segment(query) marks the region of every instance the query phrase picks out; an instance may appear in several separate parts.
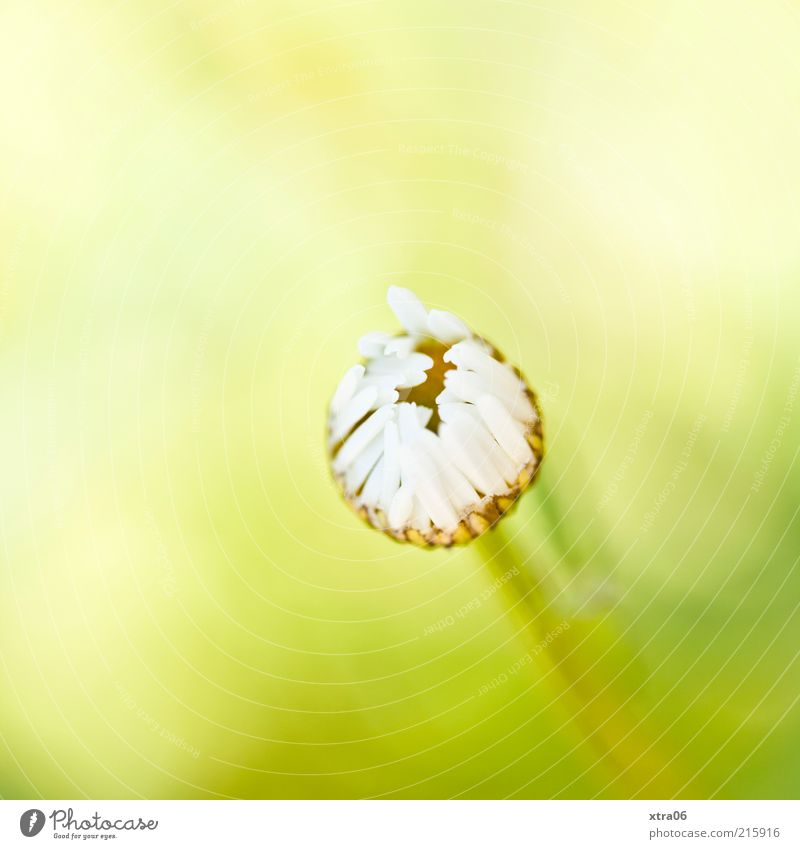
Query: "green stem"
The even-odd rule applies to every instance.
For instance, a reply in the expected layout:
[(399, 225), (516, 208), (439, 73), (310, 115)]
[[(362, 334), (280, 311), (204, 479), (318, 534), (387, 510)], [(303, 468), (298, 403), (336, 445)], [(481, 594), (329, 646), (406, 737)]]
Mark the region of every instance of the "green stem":
[(575, 620), (558, 611), (543, 579), (534, 580), (527, 557), (515, 542), (507, 538), (498, 526), (475, 541), (483, 560), (506, 597), (509, 612), (514, 618), (529, 647), (546, 668), (545, 678), (571, 721), (594, 752), (595, 761), (604, 765), (612, 775), (602, 795), (621, 797), (635, 796), (641, 790), (648, 798), (671, 798), (685, 782), (674, 761), (652, 743), (645, 731), (643, 719), (636, 715), (630, 700), (613, 679), (619, 676), (621, 642), (611, 630), (606, 619)]

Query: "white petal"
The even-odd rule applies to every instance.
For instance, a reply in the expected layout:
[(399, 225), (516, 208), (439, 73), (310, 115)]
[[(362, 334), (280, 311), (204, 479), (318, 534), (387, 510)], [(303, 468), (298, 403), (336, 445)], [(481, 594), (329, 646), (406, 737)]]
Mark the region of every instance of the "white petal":
[(364, 449), (349, 466), (345, 473), (345, 490), (349, 493), (356, 493), (365, 481), (367, 477), (380, 458), (383, 452), (383, 435), (379, 433)]
[(401, 375), (367, 375), (361, 379), (361, 387), (374, 386), (378, 391), (377, 398), (374, 406), (376, 407), (395, 402), (399, 399), (399, 395), (396, 390), (398, 387), (405, 389), (406, 385), (405, 378)]
[(442, 405), (453, 403), (460, 403), (461, 400), (453, 393), (445, 389), (435, 399), (438, 407), (441, 409)]
[(363, 377), (365, 370), (363, 365), (353, 365), (345, 374), (341, 380), (333, 396), (331, 403), (331, 412), (335, 414), (339, 413), (344, 406), (353, 396), (358, 385), (359, 380)]
[(367, 365), (367, 372), (373, 374), (387, 374), (399, 371), (426, 371), (433, 366), (432, 358), (422, 353), (414, 352), (405, 357), (394, 355), (377, 357), (369, 361)]
[(413, 443), (416, 437), (417, 433), (422, 427), (417, 409), (417, 405), (413, 403), (399, 403), (397, 406), (397, 420), (401, 442)]
[(455, 401), (448, 401), (438, 404), (438, 411), (440, 418), (443, 422), (451, 422), (458, 417), (464, 415), (474, 415), (475, 411), (474, 406), (461, 401), (457, 400)]
[(398, 489), (400, 482), (400, 471), (398, 450), (399, 446), (399, 435), (397, 425), (394, 421), (388, 421), (384, 429), (384, 438), (383, 477), (381, 489), (378, 498), (378, 505), (387, 512)]
[(444, 355), (444, 360), (460, 367), (474, 371), (483, 377), (493, 389), (497, 387), (512, 391), (519, 390), (522, 386), (522, 382), (510, 367), (494, 359), (491, 355), (474, 344), (472, 340), (465, 340), (451, 347)]
[(419, 335), (427, 335), (428, 331), (427, 322), (427, 312), (423, 304), (415, 294), (406, 288), (390, 286), (387, 295), (388, 302), (398, 320), (409, 333)]
[(400, 464), (403, 478), (412, 480), (416, 496), (435, 525), (442, 530), (452, 530), (458, 523), (458, 518), (446, 494), (443, 478), (439, 470), (421, 446), (412, 446), (404, 444), (400, 446)]
[(487, 394), (478, 399), (476, 405), (485, 423), (500, 446), (511, 459), (520, 467), (527, 463), (532, 457), (532, 451), (524, 437), (521, 427), (513, 418), (501, 402), (493, 396)]
[(373, 407), (378, 395), (377, 387), (366, 387), (357, 393), (344, 407), (340, 414), (335, 417), (330, 440), (334, 444), (346, 436), (350, 429), (366, 415)]
[(510, 485), (517, 479), (519, 472), (519, 468), (503, 450), (493, 437), (488, 431), (484, 431), (488, 438), (488, 443), (486, 447), (486, 461), (499, 471), (504, 480)]
[(446, 455), (441, 439), (431, 431), (425, 430), (420, 436), (420, 441), (431, 459), (435, 463), (441, 474), (445, 485), (448, 498), (456, 510), (460, 513), (479, 502), (480, 498), (471, 484)]
[(382, 353), (387, 356), (394, 355), (401, 357), (407, 357), (412, 353), (417, 342), (417, 338), (410, 336), (398, 336), (390, 339), (386, 344)]
[(428, 513), (417, 494), (416, 493), (413, 502), (412, 512), (409, 523), (412, 527), (423, 533), (429, 532), (431, 525), (431, 520)]
[(421, 371), (419, 372), (410, 372), (404, 375), (403, 384), (403, 388), (412, 388), (425, 383), (427, 379), (427, 374)]
[(385, 460), (385, 456), (380, 459), (372, 470), (365, 484), (360, 497), (359, 502), (373, 508), (377, 505), (384, 479)]
[(432, 367), (434, 360), (423, 354), (413, 353), (405, 358), (393, 356), (374, 358), (367, 363), (367, 374), (365, 379), (380, 377), (390, 377), (394, 380), (396, 386), (407, 388), (423, 384), (427, 379), (426, 370)]
[(360, 339), (358, 343), (358, 348), (359, 352), (363, 357), (368, 358), (382, 356), (386, 345), (392, 338), (389, 333), (375, 331), (367, 334)]
[(432, 416), (433, 412), (431, 408), (423, 405), (417, 405), (417, 418), (421, 427), (425, 429)]
[(444, 384), (447, 391), (460, 400), (475, 403), (477, 399), (490, 390), (487, 381), (477, 373), (458, 368), (446, 372), (444, 378)]
[(492, 495), (505, 489), (504, 483), (498, 471), (486, 468), (486, 464), (478, 462), (456, 427), (452, 424), (441, 424), (439, 431), (442, 445), (446, 455), (452, 464), (462, 472), (477, 491), (487, 495)]
[(399, 400), (399, 393), (395, 390), (379, 390), (374, 406), (376, 407), (394, 404)]
[(458, 416), (451, 422), (460, 443), (468, 453), (470, 458), (480, 471), (483, 480), (492, 482), (489, 489), (480, 488), (483, 493), (493, 495), (504, 492), (507, 488), (503, 482), (516, 479), (517, 470), (514, 464), (495, 441), (471, 404), (468, 409), (475, 411), (468, 415)]
[(470, 330), (464, 322), (451, 313), (433, 309), (428, 315), (428, 327), (430, 335), (446, 344), (450, 344), (470, 337)]
[(508, 411), (517, 421), (528, 423), (534, 422), (539, 418), (536, 410), (527, 395), (525, 391), (521, 389), (513, 398), (505, 394), (496, 393), (499, 400), (501, 400)]
[(376, 386), (380, 389), (394, 389), (401, 385), (403, 381), (401, 374), (366, 374), (361, 380), (361, 388), (372, 385)]
[(394, 415), (394, 408), (390, 406), (385, 406), (378, 409), (349, 436), (342, 446), (334, 461), (336, 468), (344, 469), (363, 451), (376, 435), (380, 433), (385, 425)]
[(481, 374), (458, 367), (447, 371), (444, 377), (445, 391), (451, 396), (473, 403), (477, 403), (478, 398), (485, 394), (495, 395), (513, 415), (521, 421), (529, 421), (535, 418), (535, 412), (530, 402), (524, 393), (521, 382), (517, 381), (519, 386), (512, 389), (503, 382), (487, 378)]
[(391, 528), (398, 529), (406, 525), (410, 518), (412, 513), (414, 500), (413, 495), (413, 490), (410, 485), (404, 485), (398, 489), (393, 498), (389, 510), (387, 518)]

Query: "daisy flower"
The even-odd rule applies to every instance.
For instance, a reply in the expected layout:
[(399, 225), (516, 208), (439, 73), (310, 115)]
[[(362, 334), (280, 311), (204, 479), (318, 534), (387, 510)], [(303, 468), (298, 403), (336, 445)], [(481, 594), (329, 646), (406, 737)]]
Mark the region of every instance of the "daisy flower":
[(363, 361), (346, 371), (331, 401), (328, 422), (328, 443), (333, 474), (347, 502), (370, 524), (399, 540), (428, 545), (448, 545), (469, 541), (495, 524), (536, 476), (543, 454), (542, 422), (537, 399), (518, 370), (504, 361), (499, 352), (450, 312), (428, 310), (410, 290), (392, 286), (388, 291), (388, 302), (404, 330), (399, 336), (381, 332), (368, 333), (357, 344)]

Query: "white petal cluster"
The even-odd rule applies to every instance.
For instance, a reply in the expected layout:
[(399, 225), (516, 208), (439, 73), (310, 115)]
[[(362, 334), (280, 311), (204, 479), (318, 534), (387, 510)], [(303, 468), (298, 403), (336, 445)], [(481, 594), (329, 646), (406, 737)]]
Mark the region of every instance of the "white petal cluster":
[[(498, 359), (490, 344), (473, 335), (463, 321), (448, 312), (427, 309), (410, 290), (391, 286), (387, 299), (405, 332), (398, 336), (377, 332), (364, 336), (357, 347), (365, 362), (348, 369), (330, 402), (329, 439), (333, 471), (349, 502), (374, 525), (398, 538), (433, 544), (448, 544), (468, 539), (490, 526), (533, 478), (541, 458), (541, 425), (533, 394), (515, 370)], [(429, 380), (435, 359), (423, 351), (438, 352), (444, 382), (431, 405), (423, 405), (408, 399)], [(431, 428), (435, 405), (437, 426)]]

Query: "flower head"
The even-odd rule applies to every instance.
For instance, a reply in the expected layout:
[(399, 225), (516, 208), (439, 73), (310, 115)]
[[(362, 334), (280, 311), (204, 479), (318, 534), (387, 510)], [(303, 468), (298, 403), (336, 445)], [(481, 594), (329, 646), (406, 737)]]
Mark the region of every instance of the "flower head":
[(448, 312), (427, 309), (410, 290), (390, 286), (387, 301), (405, 330), (400, 336), (376, 331), (363, 337), (357, 346), (365, 361), (347, 370), (330, 403), (328, 438), (332, 471), (347, 500), (368, 523), (397, 539), (431, 545), (449, 545), (470, 540), (497, 522), (535, 477), (543, 455), (542, 422), (537, 400), (518, 370), (507, 364), (489, 343), (472, 333), (463, 321)]

